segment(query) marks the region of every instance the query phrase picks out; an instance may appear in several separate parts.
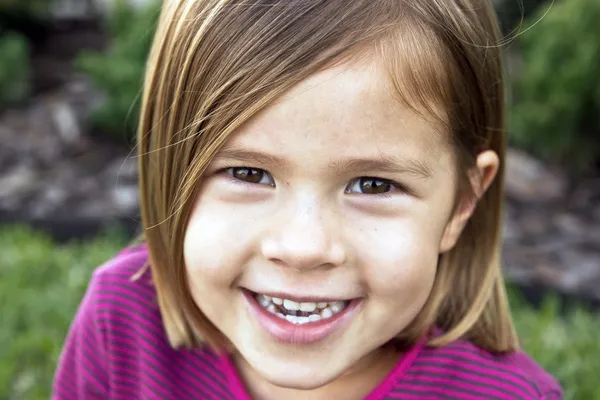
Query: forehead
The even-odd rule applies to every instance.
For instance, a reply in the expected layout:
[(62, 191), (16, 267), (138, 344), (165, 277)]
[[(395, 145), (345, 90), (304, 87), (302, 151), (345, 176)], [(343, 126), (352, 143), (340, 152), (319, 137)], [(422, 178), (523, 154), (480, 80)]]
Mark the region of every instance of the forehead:
[(424, 157), (433, 163), (438, 162), (448, 149), (447, 142), (443, 129), (399, 101), (389, 80), (389, 73), (377, 62), (361, 59), (328, 68), (313, 75), (298, 84), (242, 126), (230, 140), (227, 146), (267, 149), (285, 157), (299, 156), (316, 161), (346, 157)]

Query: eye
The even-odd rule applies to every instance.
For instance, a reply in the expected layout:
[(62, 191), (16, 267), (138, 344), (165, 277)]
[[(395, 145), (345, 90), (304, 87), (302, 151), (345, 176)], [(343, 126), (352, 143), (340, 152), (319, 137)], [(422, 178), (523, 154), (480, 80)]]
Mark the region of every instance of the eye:
[(375, 195), (384, 194), (392, 191), (395, 187), (394, 183), (391, 181), (383, 179), (370, 177), (362, 177), (356, 179), (352, 181), (346, 189), (346, 193), (351, 193), (370, 194)]
[(255, 168), (243, 167), (233, 167), (225, 169), (227, 173), (234, 179), (248, 183), (255, 184), (260, 184), (272, 186), (275, 186), (274, 180), (268, 172), (264, 170)]

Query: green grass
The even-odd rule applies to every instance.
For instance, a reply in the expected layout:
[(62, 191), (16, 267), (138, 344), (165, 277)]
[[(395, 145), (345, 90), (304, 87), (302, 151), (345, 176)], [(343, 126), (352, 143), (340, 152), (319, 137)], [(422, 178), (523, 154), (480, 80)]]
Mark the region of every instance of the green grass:
[[(108, 233), (93, 241), (58, 246), (45, 236), (23, 228), (0, 228), (0, 344), (0, 400), (35, 400), (48, 398), (54, 370), (64, 338), (74, 313), (85, 290), (92, 270), (116, 253), (126, 242), (125, 236), (117, 232)], [(600, 331), (600, 316), (595, 316), (580, 309), (575, 309), (564, 318), (559, 317), (558, 303), (550, 298), (542, 310), (535, 310), (528, 306), (513, 292), (511, 296), (517, 329), (523, 338), (525, 350), (550, 372), (559, 379), (566, 391), (566, 399), (600, 400), (598, 373), (600, 369), (600, 342), (597, 338)]]
[(514, 320), (525, 351), (561, 382), (565, 391), (565, 399), (574, 400), (600, 400), (600, 313), (593, 314), (580, 307), (574, 307), (561, 317), (557, 298), (549, 297), (540, 310), (534, 309), (521, 300), (518, 295), (512, 292), (511, 299)]
[(57, 246), (44, 235), (21, 228), (0, 228), (0, 344), (0, 400), (25, 400), (48, 399), (52, 378), (64, 338), (77, 307), (89, 281), (92, 270), (112, 256), (125, 242), (124, 235), (113, 233), (88, 243), (74, 243), (67, 246)]

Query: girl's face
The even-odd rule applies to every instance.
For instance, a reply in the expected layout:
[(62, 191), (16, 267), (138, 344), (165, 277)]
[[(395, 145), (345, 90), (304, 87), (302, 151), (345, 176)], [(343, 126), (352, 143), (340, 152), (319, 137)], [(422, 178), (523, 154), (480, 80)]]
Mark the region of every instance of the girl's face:
[(245, 362), (264, 380), (282, 387), (310, 389), (324, 386), (358, 365), (377, 361), (376, 350), (404, 329), (422, 309), (432, 289), (439, 254), (453, 246), (460, 230), (452, 213), (456, 179), (451, 150), (440, 130), (394, 100), (383, 70), (373, 64), (347, 64), (318, 73), (304, 81), (241, 128), (207, 169), (185, 236), (184, 255), (191, 290), (198, 307), (234, 345)]

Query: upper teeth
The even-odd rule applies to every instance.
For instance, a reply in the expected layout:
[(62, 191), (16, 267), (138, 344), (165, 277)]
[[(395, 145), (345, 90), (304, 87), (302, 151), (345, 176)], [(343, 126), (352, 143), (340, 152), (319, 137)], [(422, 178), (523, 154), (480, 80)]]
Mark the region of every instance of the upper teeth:
[(310, 312), (314, 311), (317, 307), (317, 303), (313, 302), (296, 302), (291, 300), (285, 299), (283, 301), (283, 307), (288, 310), (298, 310), (306, 312)]
[[(259, 304), (268, 311), (276, 315), (293, 323), (300, 324), (317, 321), (321, 319), (327, 319), (340, 312), (346, 307), (345, 301), (323, 302), (297, 302), (292, 300), (279, 298), (261, 294), (258, 294), (256, 297)], [(313, 314), (306, 317), (296, 316), (296, 314), (286, 315), (277, 310), (275, 306), (281, 306), (286, 310), (294, 312), (300, 311)]]

